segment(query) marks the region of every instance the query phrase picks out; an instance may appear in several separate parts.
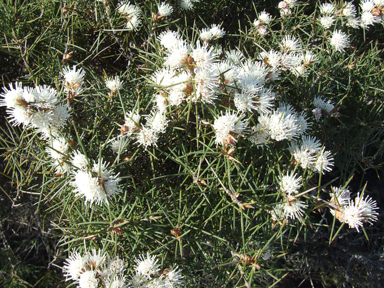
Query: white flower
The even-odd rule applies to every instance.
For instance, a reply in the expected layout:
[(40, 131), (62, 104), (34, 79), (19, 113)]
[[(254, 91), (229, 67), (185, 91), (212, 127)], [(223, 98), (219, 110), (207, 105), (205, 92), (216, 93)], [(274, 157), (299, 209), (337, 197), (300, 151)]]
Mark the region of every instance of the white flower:
[(328, 114), (332, 114), (333, 109), (335, 108), (333, 104), (332, 104), (330, 100), (325, 101), (320, 97), (315, 97), (313, 101), (313, 104), (315, 107), (320, 109)]
[(133, 110), (126, 113), (125, 117), (125, 121), (124, 126), (122, 129), (125, 135), (129, 136), (138, 131), (141, 129), (140, 122), (141, 117), (137, 112), (136, 110)]
[(307, 136), (303, 136), (300, 147), (295, 141), (290, 144), (289, 150), (291, 154), (303, 169), (314, 169), (317, 158), (318, 153), (320, 152), (321, 144), (315, 137)]
[(272, 18), (270, 14), (264, 10), (258, 15), (258, 17), (260, 24), (266, 24), (268, 25), (272, 20)]
[(329, 15), (333, 15), (335, 11), (335, 7), (334, 4), (328, 3), (323, 3), (320, 7), (320, 13), (322, 14)]
[(333, 16), (324, 16), (320, 17), (320, 22), (323, 27), (327, 29), (329, 29), (333, 24), (335, 20), (335, 17)]
[(123, 84), (123, 82), (121, 81), (119, 76), (115, 76), (114, 78), (107, 78), (105, 82), (107, 88), (111, 90), (111, 92), (115, 93), (119, 90), (120, 90)]
[(318, 60), (316, 56), (317, 55), (314, 55), (312, 51), (305, 51), (305, 52), (306, 53), (302, 54), (302, 57), (303, 65), (308, 65), (314, 63)]
[[(341, 186), (339, 187), (333, 187), (333, 193), (330, 193), (331, 198), (330, 202), (340, 207), (348, 205), (350, 198), (351, 192), (347, 189), (349, 188), (344, 188)], [(331, 210), (331, 212), (334, 212), (334, 210)]]
[(124, 135), (125, 136), (119, 137), (111, 141), (111, 148), (113, 152), (117, 154), (123, 152), (126, 148), (129, 142), (129, 140), (130, 138)]
[(212, 65), (216, 59), (217, 55), (215, 54), (213, 50), (214, 48), (212, 47), (208, 49), (208, 46), (205, 42), (202, 46), (199, 41), (196, 43), (196, 47), (192, 49), (191, 55), (198, 68), (206, 69), (210, 69)]
[(241, 112), (251, 111), (256, 109), (256, 107), (253, 99), (255, 95), (253, 93), (243, 92), (241, 93), (235, 93), (234, 99), (234, 103), (238, 111)]
[(291, 194), (296, 194), (298, 193), (298, 189), (301, 187), (301, 183), (302, 177), (297, 177), (297, 174), (294, 174), (294, 172), (291, 172), (291, 174), (287, 173), (287, 175), (281, 175), (279, 178), (279, 185), (281, 190), (289, 196), (293, 195)]
[(126, 283), (126, 278), (123, 276), (115, 276), (111, 279), (108, 279), (105, 284), (105, 287), (110, 288), (124, 288), (128, 287)]
[(361, 1), (361, 2), (360, 6), (363, 12), (371, 12), (375, 7), (375, 3), (371, 0), (365, 0)]
[(357, 205), (363, 210), (362, 215), (362, 217), (364, 217), (363, 221), (372, 224), (373, 222), (378, 220), (377, 215), (379, 214), (374, 210), (378, 209), (376, 201), (372, 200), (368, 195), (364, 200), (363, 196), (365, 195), (361, 195), (361, 197), (359, 193), (355, 199), (355, 205)]
[(156, 95), (154, 101), (156, 104), (156, 106), (161, 113), (165, 113), (167, 108), (169, 105), (170, 104), (168, 100), (165, 96), (164, 93), (160, 93)]
[(300, 127), (297, 124), (296, 118), (293, 114), (287, 113), (283, 111), (279, 111), (275, 110), (273, 113), (269, 114), (269, 123), (268, 127), (269, 133), (271, 138), (277, 141), (281, 141), (285, 139), (291, 139), (295, 138), (299, 135), (299, 131)]
[(354, 201), (349, 199), (348, 205), (344, 206), (339, 209), (339, 213), (335, 213), (336, 218), (340, 221), (345, 223), (349, 225), (349, 228), (356, 228), (359, 233), (359, 227), (362, 227), (364, 222), (368, 222), (371, 224), (375, 221), (377, 221), (377, 217), (378, 213), (374, 210), (378, 209), (376, 202), (368, 196), (364, 199), (365, 196), (358, 194)]
[(131, 2), (128, 1), (124, 1), (120, 3), (118, 8), (118, 12), (123, 15), (127, 15), (128, 16), (137, 13), (137, 11), (138, 11), (136, 6), (129, 3)]
[(268, 32), (268, 31), (266, 26), (264, 25), (260, 25), (257, 29), (258, 34), (262, 35), (263, 36), (269, 33)]
[(244, 55), (238, 50), (230, 50), (225, 52), (226, 58), (235, 65), (240, 65), (242, 62), (244, 58)]
[(158, 37), (160, 44), (169, 50), (173, 50), (171, 49), (176, 48), (180, 45), (185, 45), (185, 44), (181, 37), (179, 33), (174, 31), (163, 31)]
[(86, 271), (80, 275), (79, 282), (79, 287), (82, 288), (98, 288), (99, 286), (99, 280), (96, 276), (96, 271), (94, 271), (88, 270), (90, 271)]
[(288, 220), (289, 218), (293, 219), (297, 219), (301, 218), (304, 214), (304, 209), (308, 206), (302, 201), (298, 200), (293, 196), (289, 196), (285, 198), (285, 202), (283, 204), (283, 218)]
[(333, 158), (330, 151), (325, 151), (325, 147), (323, 147), (323, 149), (318, 153), (316, 161), (314, 167), (314, 171), (317, 172), (324, 174), (326, 173), (324, 172), (328, 172), (332, 171), (333, 162)]
[(296, 116), (296, 119), (298, 127), (298, 134), (299, 136), (305, 133), (307, 130), (311, 125), (311, 124), (310, 122), (309, 124), (304, 115), (304, 112), (300, 113), (302, 114)]
[(158, 15), (161, 16), (165, 17), (170, 16), (173, 11), (173, 7), (168, 4), (164, 2), (162, 2), (159, 7), (159, 4), (158, 7)]
[(139, 256), (140, 257), (134, 260), (138, 264), (136, 265), (135, 270), (138, 274), (143, 276), (149, 280), (151, 279), (151, 275), (155, 275), (156, 274), (160, 271), (158, 261), (158, 259), (156, 259), (156, 256), (150, 256), (149, 252), (147, 252), (147, 256), (146, 258), (143, 254)]
[(102, 253), (101, 249), (95, 250), (97, 249), (92, 249), (92, 253), (88, 253), (88, 260), (94, 270), (98, 269), (99, 270), (100, 270), (102, 266), (107, 259), (108, 255), (106, 253)]
[(141, 20), (140, 16), (134, 15), (132, 15), (128, 20), (126, 26), (127, 29), (132, 31), (136, 31), (140, 28), (141, 24)]
[(275, 221), (280, 221), (284, 220), (284, 206), (286, 206), (282, 203), (275, 205), (270, 212), (272, 217), (272, 220)]
[(361, 26), (360, 18), (350, 17), (348, 17), (347, 20), (346, 26), (347, 26), (351, 27), (355, 29), (359, 28), (360, 24)]
[(88, 162), (86, 157), (79, 151), (77, 150), (73, 152), (72, 160), (71, 161), (72, 165), (80, 169), (87, 170), (88, 166)]
[(85, 197), (85, 202), (90, 202), (90, 206), (95, 202), (99, 205), (103, 202), (108, 203), (107, 197), (110, 196), (112, 197), (121, 192), (121, 189), (118, 184), (120, 180), (117, 175), (112, 174), (111, 170), (107, 169), (107, 165), (101, 160), (99, 159), (97, 163), (95, 162), (91, 171), (79, 170), (74, 173), (74, 180), (72, 184), (78, 196), (82, 196)]
[(52, 159), (59, 160), (59, 161), (64, 160), (62, 159), (68, 155), (65, 154), (67, 154), (69, 147), (67, 140), (65, 138), (59, 137), (61, 138), (54, 139), (51, 144), (51, 147), (47, 147), (46, 150), (49, 154)]
[(347, 34), (338, 30), (335, 30), (330, 40), (330, 43), (333, 48), (337, 51), (340, 51), (338, 52), (344, 51), (344, 48), (348, 47), (350, 44)]
[(350, 2), (345, 2), (343, 6), (344, 8), (340, 11), (343, 16), (348, 17), (356, 17), (356, 9), (354, 5)]
[(300, 42), (295, 37), (290, 35), (286, 35), (283, 39), (281, 44), (280, 45), (283, 51), (294, 51), (301, 50), (302, 48)]
[(110, 260), (110, 261), (108, 265), (108, 270), (109, 270), (111, 274), (119, 274), (123, 272), (126, 266), (124, 260), (121, 259), (117, 257), (114, 258), (116, 259)]
[[(67, 121), (71, 115), (71, 112), (67, 104), (59, 104), (54, 107), (51, 116), (51, 125), (52, 125), (55, 127), (64, 127)], [(53, 128), (52, 126), (50, 127)]]
[(23, 95), (25, 89), (23, 90), (21, 82), (15, 82), (15, 87), (14, 89), (11, 82), (9, 85), (9, 89), (5, 88), (3, 88), (3, 89), (5, 93), (1, 93), (0, 95), (2, 98), (0, 101), (0, 106), (5, 106), (8, 108), (14, 108), (17, 106), (23, 106), (27, 104), (24, 102), (32, 102), (30, 101), (26, 101)]
[(296, 0), (283, 0), (290, 6), (288, 7), (293, 8), (296, 4)]
[(193, 7), (193, 0), (181, 0), (180, 5), (181, 8), (187, 11), (192, 9)]
[(68, 259), (66, 259), (66, 262), (63, 267), (63, 273), (65, 274), (66, 280), (66, 281), (70, 280), (74, 280), (75, 281), (79, 280), (81, 274), (87, 269), (88, 263), (87, 259), (76, 252), (72, 252)]
[(229, 144), (235, 144), (237, 141), (234, 135), (240, 135), (246, 132), (247, 123), (241, 119), (245, 116), (239, 116), (236, 114), (231, 114), (231, 112), (227, 110), (225, 115), (222, 115), (215, 119), (214, 124), (212, 125), (215, 131), (216, 137), (216, 141), (215, 139), (216, 144), (222, 144), (220, 145)]
[(294, 74), (298, 67), (302, 67), (301, 65), (302, 59), (301, 54), (291, 52), (289, 53), (283, 53), (281, 56), (281, 67), (283, 70), (290, 69)]
[(83, 79), (85, 75), (85, 71), (81, 68), (77, 70), (75, 65), (74, 67), (73, 65), (72, 70), (68, 67), (64, 67), (62, 74), (65, 80), (65, 87), (68, 91), (73, 92), (78, 92), (75, 94), (79, 94), (80, 88), (83, 83)]
[(145, 127), (141, 129), (141, 131), (136, 134), (137, 144), (138, 142), (139, 146), (143, 145), (145, 149), (153, 145), (157, 146), (157, 142), (159, 137), (157, 132), (152, 129), (152, 128)]
[(274, 71), (276, 70), (280, 67), (281, 63), (281, 59), (282, 55), (280, 52), (272, 50), (268, 51), (270, 52), (261, 52), (258, 58), (266, 63), (268, 67), (271, 67), (273, 72)]
[(165, 114), (160, 112), (161, 111), (152, 111), (151, 115), (147, 117), (147, 121), (146, 126), (151, 128), (155, 133), (165, 133), (169, 121), (167, 119)]
[(188, 64), (188, 58), (190, 50), (189, 46), (185, 45), (184, 44), (183, 42), (179, 42), (177, 46), (172, 47), (171, 51), (166, 58), (166, 62), (164, 64), (172, 68), (181, 68), (187, 64)]
[[(184, 278), (181, 273), (183, 271), (176, 266), (175, 266), (167, 273), (165, 278), (166, 286), (166, 287), (177, 287), (184, 284), (183, 278)], [(168, 286), (167, 285), (168, 283)]]
[(216, 24), (212, 24), (210, 30), (211, 36), (212, 34), (212, 39), (216, 39), (221, 38), (225, 35), (225, 33), (224, 29), (220, 28), (220, 26)]
[(377, 21), (378, 23), (378, 18), (375, 17), (371, 12), (367, 11), (361, 14), (361, 25), (363, 28), (367, 28), (371, 25), (374, 25)]

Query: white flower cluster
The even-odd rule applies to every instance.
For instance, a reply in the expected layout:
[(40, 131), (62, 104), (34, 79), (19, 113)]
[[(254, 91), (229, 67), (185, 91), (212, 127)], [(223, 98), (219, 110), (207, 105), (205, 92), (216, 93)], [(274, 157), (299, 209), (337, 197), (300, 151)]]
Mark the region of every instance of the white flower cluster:
[(157, 13), (159, 17), (165, 17), (170, 16), (173, 11), (173, 7), (168, 4), (164, 2), (163, 2), (159, 5), (158, 3), (158, 13)]
[(294, 6), (295, 6), (297, 1), (295, 0), (285, 0), (280, 2), (279, 1), (278, 7), (280, 10), (280, 15), (283, 16), (287, 16), (292, 14), (292, 10)]
[(350, 228), (356, 228), (359, 232), (359, 227), (363, 227), (363, 223), (367, 222), (371, 224), (375, 221), (377, 221), (377, 217), (378, 213), (374, 210), (378, 209), (376, 202), (368, 196), (364, 199), (364, 192), (360, 196), (359, 192), (353, 201), (350, 197), (351, 193), (347, 188), (339, 187), (340, 188), (334, 187), (333, 189), (333, 193), (330, 193), (331, 198), (330, 202), (336, 206), (335, 208), (331, 208), (331, 212), (340, 222), (348, 224)]
[(95, 288), (99, 287), (112, 288), (122, 288), (127, 287), (127, 281), (124, 275), (126, 265), (125, 262), (117, 257), (111, 257), (106, 253), (104, 253), (100, 250), (95, 250), (93, 249), (91, 253), (88, 252), (83, 256), (76, 252), (72, 252), (63, 267), (63, 272), (66, 278), (66, 281), (71, 280), (75, 281), (80, 288)]
[(65, 89), (68, 91), (69, 95), (68, 99), (71, 101), (77, 96), (83, 92), (82, 86), (83, 84), (83, 80), (85, 75), (85, 71), (82, 68), (78, 69), (74, 65), (71, 70), (68, 66), (64, 68), (62, 74), (65, 80)]
[(146, 116), (146, 123), (143, 127), (140, 123), (141, 117), (135, 110), (133, 110), (127, 113), (125, 119), (125, 123), (121, 126), (122, 137), (113, 142), (114, 147), (112, 147), (115, 153), (120, 150), (120, 151), (125, 148), (124, 144), (127, 144), (129, 137), (133, 135), (136, 139), (138, 144), (148, 148), (149, 146), (156, 145), (159, 138), (159, 133), (165, 133), (169, 122), (166, 117), (164, 111), (157, 109), (153, 109), (150, 115)]
[(333, 162), (333, 158), (330, 151), (326, 151), (324, 146), (322, 148), (320, 141), (313, 137), (309, 136), (305, 136), (299, 141), (295, 141), (290, 144), (289, 150), (291, 154), (294, 158), (297, 163), (304, 169), (309, 169), (315, 172), (325, 174), (325, 172), (332, 171)]
[(384, 22), (384, 13), (383, 9), (384, 5), (384, 0), (362, 0), (360, 4), (361, 12), (360, 17), (357, 17), (357, 13), (356, 8), (351, 2), (341, 2), (338, 10), (335, 4), (329, 3), (323, 3), (320, 7), (320, 11), (321, 15), (319, 19), (320, 23), (325, 29), (329, 29), (336, 22), (336, 17), (343, 18), (343, 22), (347, 26), (354, 28), (364, 28), (366, 29), (375, 24)]
[(280, 46), (281, 51), (269, 50), (271, 51), (264, 51), (260, 53), (259, 58), (261, 60), (271, 69), (274, 74), (273, 74), (268, 77), (273, 77), (275, 80), (279, 79), (279, 70), (286, 71), (288, 70), (296, 76), (306, 77), (308, 73), (308, 67), (317, 61), (317, 57), (311, 51), (307, 51), (303, 50), (300, 41), (293, 36), (287, 35), (282, 39)]
[(349, 46), (350, 46), (350, 42), (347, 34), (341, 31), (337, 30), (336, 29), (333, 33), (331, 38), (330, 41), (331, 46), (337, 51), (341, 52), (342, 51)]
[(212, 24), (210, 29), (205, 28), (201, 30), (200, 34), (200, 38), (205, 42), (209, 42), (209, 41), (221, 38), (225, 35), (225, 31), (222, 29), (221, 29), (219, 25), (213, 24)]
[(125, 83), (122, 81), (121, 81), (119, 76), (114, 76), (116, 77), (110, 77), (105, 80), (105, 84), (106, 86), (110, 91), (110, 96), (113, 96), (119, 90), (123, 87), (121, 86)]
[(261, 147), (267, 143), (268, 139), (271, 139), (277, 141), (281, 141), (287, 139), (294, 139), (299, 137), (303, 135), (306, 131), (309, 125), (303, 114), (298, 114), (291, 105), (281, 105), (280, 107), (272, 112), (261, 114), (258, 118), (258, 122), (257, 126), (252, 129), (253, 133), (250, 137), (250, 141), (255, 145)]
[(360, 6), (362, 11), (361, 18), (361, 26), (364, 28), (368, 28), (376, 23), (384, 23), (384, 0), (365, 0), (361, 1)]
[(326, 101), (324, 100), (320, 97), (315, 97), (313, 103), (313, 105), (316, 107), (312, 111), (315, 117), (316, 121), (319, 121), (323, 114), (328, 117), (333, 117), (337, 115), (337, 110), (330, 100)]
[(253, 23), (254, 27), (252, 27), (251, 32), (254, 31), (259, 35), (263, 36), (269, 33), (268, 32), (267, 28), (268, 26), (272, 20), (272, 19), (271, 15), (264, 10), (258, 15), (258, 19), (257, 20), (255, 19)]
[(0, 94), (1, 99), (0, 104), (2, 106), (6, 106), (9, 114), (10, 121), (16, 126), (21, 124), (28, 127), (37, 128), (39, 133), (40, 132), (44, 133), (44, 136), (49, 138), (52, 135), (57, 135), (58, 129), (64, 127), (67, 121), (70, 116), (70, 112), (67, 104), (61, 104), (58, 93), (56, 90), (48, 86), (36, 86), (35, 88), (27, 87), (23, 88), (21, 83), (16, 82), (13, 88), (12, 84), (10, 84), (8, 89), (4, 87), (4, 93)]
[(197, 3), (201, 1), (199, 0), (181, 0), (180, 3), (180, 7), (185, 10), (187, 11), (193, 9), (194, 3)]
[(320, 7), (320, 11), (321, 15), (319, 19), (320, 23), (325, 29), (329, 29), (336, 21), (336, 17), (341, 18), (346, 25), (355, 29), (360, 27), (360, 19), (356, 16), (357, 14), (355, 6), (350, 2), (344, 2), (343, 4), (342, 2), (339, 10), (333, 3), (323, 3)]
[(136, 274), (132, 276), (129, 282), (130, 287), (168, 287), (166, 288), (181, 287), (183, 284), (183, 277), (180, 271), (176, 265), (171, 269), (164, 269), (160, 274), (160, 266), (158, 263), (158, 259), (156, 259), (156, 256), (151, 256), (147, 252), (147, 256), (141, 255), (135, 260), (136, 264), (135, 270)]
[(69, 171), (71, 167), (66, 160), (68, 160), (68, 151), (70, 146), (66, 138), (62, 137), (55, 137), (57, 138), (53, 138), (49, 139), (49, 145), (51, 145), (46, 148), (46, 150), (49, 155), (53, 160), (53, 165), (55, 168), (57, 174), (62, 174)]
[(222, 115), (215, 119), (213, 126), (216, 134), (216, 138), (215, 142), (222, 145), (229, 144), (233, 145), (237, 142), (236, 135), (241, 135), (246, 132), (247, 122), (243, 121), (241, 116), (239, 116), (236, 114), (232, 114), (227, 110), (225, 115)]
[(71, 185), (75, 188), (76, 195), (85, 198), (85, 202), (90, 202), (91, 206), (94, 202), (100, 206), (104, 201), (108, 205), (108, 197), (113, 197), (122, 191), (119, 185), (120, 179), (112, 170), (108, 169), (108, 165), (103, 160), (99, 159), (98, 162), (94, 162), (92, 169), (88, 169), (88, 163), (84, 155), (77, 151), (72, 160), (72, 164), (78, 168), (77, 170), (72, 172), (74, 180)]
[(140, 28), (141, 24), (141, 11), (139, 7), (133, 4), (132, 3), (131, 5), (129, 1), (121, 1), (118, 7), (118, 12), (121, 14), (126, 17), (127, 21), (126, 28), (129, 30), (137, 31)]
[(272, 220), (276, 222), (279, 221), (279, 222), (291, 219), (293, 220), (296, 219), (301, 219), (304, 214), (304, 210), (308, 205), (304, 202), (300, 200), (298, 200), (295, 196), (291, 195), (292, 196), (285, 196), (284, 198), (284, 202), (276, 205), (272, 208), (271, 212)]

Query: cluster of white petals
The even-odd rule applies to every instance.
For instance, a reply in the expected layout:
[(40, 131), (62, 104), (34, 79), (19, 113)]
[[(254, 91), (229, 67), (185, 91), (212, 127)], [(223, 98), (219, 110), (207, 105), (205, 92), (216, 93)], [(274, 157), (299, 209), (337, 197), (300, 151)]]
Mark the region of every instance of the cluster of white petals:
[(141, 11), (139, 7), (133, 4), (132, 3), (131, 5), (129, 1), (124, 1), (119, 4), (118, 11), (121, 14), (126, 17), (127, 21), (126, 27), (128, 30), (132, 30), (135, 31), (139, 29), (141, 24)]
[(0, 94), (1, 99), (0, 102), (0, 106), (6, 106), (10, 120), (15, 126), (22, 124), (25, 126), (36, 128), (39, 132), (43, 132), (47, 138), (57, 134), (58, 129), (65, 126), (70, 115), (70, 112), (67, 104), (60, 103), (58, 92), (54, 89), (46, 85), (33, 87), (22, 87), (21, 83), (16, 82), (14, 88), (12, 84), (10, 84), (8, 89), (4, 87), (4, 93)]
[(180, 3), (180, 7), (185, 10), (187, 11), (193, 9), (194, 3), (200, 2), (200, 0), (181, 0)]
[(314, 115), (316, 120), (319, 121), (322, 116), (322, 115), (329, 116), (334, 116), (339, 112), (335, 111), (335, 107), (331, 102), (330, 100), (325, 100), (320, 97), (315, 97), (313, 103), (313, 105), (316, 107), (312, 111)]
[(201, 39), (205, 42), (221, 38), (225, 35), (225, 31), (218, 25), (214, 24), (212, 24), (210, 29), (205, 28), (201, 30), (200, 35)]
[(378, 213), (374, 210), (378, 209), (376, 201), (372, 200), (369, 196), (364, 197), (364, 192), (360, 196), (359, 192), (353, 201), (350, 197), (352, 193), (346, 188), (341, 187), (337, 188), (336, 186), (331, 194), (331, 200), (329, 201), (337, 207), (331, 207), (331, 213), (341, 222), (348, 224), (350, 228), (356, 228), (359, 233), (359, 228), (363, 226), (363, 223), (367, 222), (371, 224), (378, 219)]
[(78, 69), (74, 65), (71, 70), (69, 67), (65, 67), (63, 70), (62, 74), (64, 78), (65, 82), (65, 88), (70, 94), (70, 98), (73, 98), (78, 95), (82, 93), (82, 87), (84, 80), (85, 72), (82, 68)]
[(350, 42), (347, 34), (339, 30), (335, 30), (333, 33), (331, 38), (330, 41), (331, 46), (337, 51), (341, 52), (342, 51), (349, 46), (350, 46)]
[(289, 196), (293, 195), (291, 194), (296, 194), (298, 193), (298, 189), (301, 187), (301, 183), (302, 177), (297, 177), (297, 174), (294, 174), (292, 171), (291, 174), (287, 173), (287, 175), (281, 175), (279, 179), (279, 182), (280, 190)]
[(121, 89), (124, 82), (120, 80), (120, 78), (119, 76), (115, 76), (115, 77), (112, 78), (112, 77), (106, 79), (105, 82), (106, 86), (112, 93), (116, 93), (117, 91)]
[(324, 174), (332, 170), (333, 162), (333, 158), (330, 151), (326, 151), (325, 147), (321, 147), (321, 143), (314, 137), (308, 136), (303, 136), (300, 142), (295, 141), (290, 144), (289, 150), (291, 154), (294, 158), (297, 163), (304, 169), (309, 169), (315, 172)]
[(66, 281), (71, 280), (75, 281), (80, 288), (99, 287), (100, 284), (107, 285), (102, 287), (127, 287), (128, 284), (124, 275), (125, 269), (125, 262), (117, 257), (111, 257), (106, 253), (99, 250), (92, 249), (91, 252), (88, 252), (83, 256), (77, 252), (72, 252), (66, 261), (63, 267), (63, 272), (66, 278)]
[(165, 17), (170, 16), (173, 11), (173, 7), (168, 4), (164, 2), (163, 1), (160, 5), (156, 5), (158, 6), (158, 15), (162, 17)]
[[(77, 161), (84, 163), (76, 163), (79, 169), (72, 172), (74, 180), (73, 179), (72, 185), (75, 189), (74, 191), (77, 196), (85, 197), (85, 202), (89, 202), (91, 206), (94, 203), (100, 205), (104, 202), (108, 205), (108, 197), (113, 197), (122, 191), (119, 185), (120, 179), (117, 174), (113, 174), (113, 172), (104, 161), (99, 159), (97, 163), (95, 161), (91, 169), (86, 169), (88, 168), (88, 164), (84, 167), (85, 157), (79, 152), (75, 155), (77, 155)], [(75, 158), (72, 162), (74, 163)]]
[(156, 256), (151, 256), (148, 252), (147, 255), (141, 255), (135, 260), (136, 264), (135, 269), (135, 273), (129, 281), (129, 285), (133, 287), (169, 287), (167, 288), (180, 287), (184, 283), (180, 268), (179, 270), (177, 266), (175, 266), (171, 269), (167, 269), (160, 273), (160, 265), (158, 264), (158, 260)]
[(296, 7), (296, 0), (286, 0), (279, 2), (278, 7), (280, 10), (281, 17), (282, 16), (288, 16), (292, 14), (292, 10), (295, 5)]
[(237, 141), (236, 137), (243, 134), (247, 132), (246, 128), (248, 124), (244, 119), (243, 121), (244, 116), (240, 116), (227, 110), (225, 114), (222, 115), (215, 119), (213, 126), (215, 133), (216, 138), (215, 141), (216, 144), (224, 145), (225, 144), (235, 144)]

